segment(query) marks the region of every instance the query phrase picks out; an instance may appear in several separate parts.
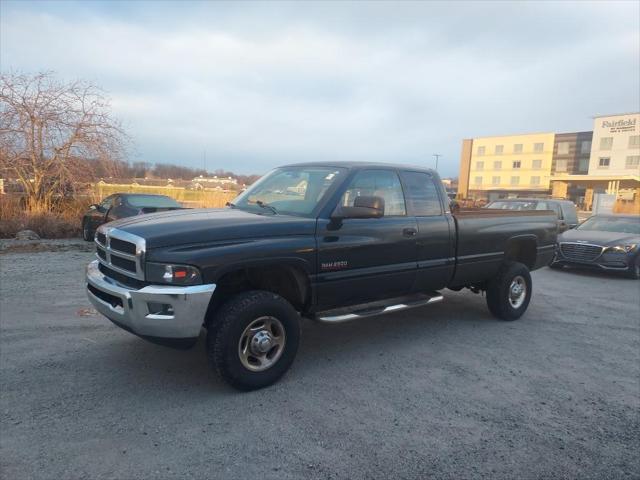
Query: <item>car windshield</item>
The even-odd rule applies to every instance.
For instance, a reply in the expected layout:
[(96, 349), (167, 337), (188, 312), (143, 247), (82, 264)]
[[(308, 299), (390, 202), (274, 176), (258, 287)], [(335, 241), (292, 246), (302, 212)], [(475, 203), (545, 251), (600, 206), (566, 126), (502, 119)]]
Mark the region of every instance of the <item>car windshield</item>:
[(132, 195), (127, 197), (127, 203), (131, 206), (141, 208), (147, 207), (166, 208), (181, 208), (180, 204), (175, 200), (167, 196), (153, 195)]
[(340, 175), (344, 174), (345, 169), (333, 167), (283, 167), (271, 171), (250, 187), (233, 201), (232, 206), (255, 213), (284, 214), (303, 216), (307, 216), (311, 214), (322, 199), (329, 188)]
[(582, 230), (600, 231), (622, 233), (636, 234), (640, 235), (640, 217), (636, 218), (622, 217), (595, 216), (588, 219), (576, 228)]
[(494, 209), (519, 210), (536, 210), (537, 204), (539, 202), (533, 201), (495, 201), (488, 204), (485, 208)]

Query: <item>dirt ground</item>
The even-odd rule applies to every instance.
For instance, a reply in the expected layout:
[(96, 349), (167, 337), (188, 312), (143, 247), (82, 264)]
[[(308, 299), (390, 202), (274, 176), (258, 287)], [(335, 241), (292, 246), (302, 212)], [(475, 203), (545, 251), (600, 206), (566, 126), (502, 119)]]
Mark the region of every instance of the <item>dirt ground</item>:
[(445, 302), (416, 310), (331, 326), (304, 321), (300, 350), (292, 369), (277, 385), (253, 393), (239, 393), (224, 385), (206, 366), (203, 342), (185, 353), (152, 345), (118, 328), (92, 310), (86, 297), (82, 269), (93, 256), (87, 244), (60, 241), (37, 247), (6, 247), (0, 255), (0, 468), (2, 479), (273, 478), (351, 479), (370, 478), (509, 478), (640, 478), (640, 282), (592, 273), (543, 269), (533, 273), (534, 296), (526, 316), (512, 323), (492, 319), (480, 294), (445, 292)]

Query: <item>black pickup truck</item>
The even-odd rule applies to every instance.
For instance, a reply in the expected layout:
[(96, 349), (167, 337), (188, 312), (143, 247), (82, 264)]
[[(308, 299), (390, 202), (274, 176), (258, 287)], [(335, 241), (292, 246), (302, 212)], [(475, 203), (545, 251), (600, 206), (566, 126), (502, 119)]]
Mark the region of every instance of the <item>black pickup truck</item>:
[(195, 344), (203, 326), (206, 330), (208, 359), (221, 376), (236, 388), (247, 390), (268, 386), (282, 376), (293, 362), (299, 343), (301, 316), (328, 324), (421, 306), (442, 300), (439, 290), (468, 288), (475, 292), (485, 291), (489, 309), (498, 319), (517, 320), (527, 309), (532, 293), (530, 271), (547, 265), (553, 257), (557, 231), (554, 211), (463, 210), (452, 216), (447, 195), (436, 172), (418, 167), (367, 163), (311, 163), (280, 167), (267, 174), (223, 209), (196, 209), (145, 215), (101, 225), (95, 235), (97, 259), (87, 266), (87, 293), (95, 308), (118, 326), (155, 343), (186, 348)]

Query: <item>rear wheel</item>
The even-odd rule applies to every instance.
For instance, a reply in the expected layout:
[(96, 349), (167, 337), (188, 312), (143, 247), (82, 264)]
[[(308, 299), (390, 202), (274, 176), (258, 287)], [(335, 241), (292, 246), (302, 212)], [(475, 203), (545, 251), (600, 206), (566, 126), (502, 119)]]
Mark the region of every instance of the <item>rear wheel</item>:
[(82, 236), (84, 240), (89, 242), (93, 241), (93, 235), (90, 229), (89, 222), (85, 219), (82, 224)]
[(530, 274), (528, 269), (524, 264), (517, 262), (507, 262), (500, 270), (494, 279), (489, 282), (486, 292), (487, 305), (492, 314), (498, 318), (510, 321), (520, 318), (526, 310), (530, 301), (532, 293), (532, 283)]
[(223, 379), (236, 388), (242, 390), (252, 390), (265, 387), (277, 381), (289, 368), (293, 362), (298, 348), (300, 330), (298, 313), (285, 299), (273, 293), (265, 291), (249, 291), (234, 296), (221, 307), (209, 328), (207, 339), (207, 349), (209, 361)]

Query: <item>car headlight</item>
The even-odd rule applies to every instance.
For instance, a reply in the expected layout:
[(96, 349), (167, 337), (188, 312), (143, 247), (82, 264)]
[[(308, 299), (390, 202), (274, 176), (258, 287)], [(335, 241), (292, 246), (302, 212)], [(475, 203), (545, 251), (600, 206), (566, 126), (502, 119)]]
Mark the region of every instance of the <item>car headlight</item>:
[(625, 245), (621, 245), (612, 247), (609, 247), (610, 250), (619, 253), (628, 253), (635, 250), (637, 248), (637, 244), (629, 244)]
[(196, 267), (185, 265), (166, 264), (156, 263), (146, 263), (146, 280), (155, 283), (162, 283), (174, 285), (193, 285), (202, 283), (201, 275), (199, 271)]

